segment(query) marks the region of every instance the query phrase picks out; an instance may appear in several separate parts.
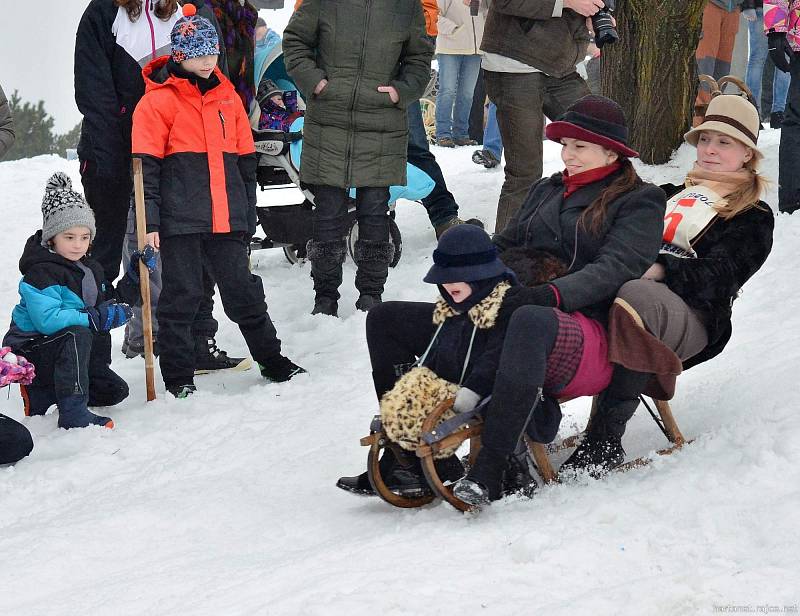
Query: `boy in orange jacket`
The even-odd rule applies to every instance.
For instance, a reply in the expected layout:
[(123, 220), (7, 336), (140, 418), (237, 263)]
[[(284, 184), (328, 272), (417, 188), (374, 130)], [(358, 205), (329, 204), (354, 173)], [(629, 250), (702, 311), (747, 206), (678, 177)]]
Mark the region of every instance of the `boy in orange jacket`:
[(160, 367), (167, 390), (180, 399), (194, 392), (194, 345), (190, 327), (202, 297), (202, 262), (208, 265), (218, 286), (225, 312), (239, 327), (253, 357), (260, 365), (262, 376), (271, 381), (283, 382), (305, 371), (281, 354), (281, 344), (268, 314), (261, 279), (249, 271), (247, 246), (256, 224), (255, 172), (257, 163), (249, 121), (232, 84), (216, 66), (220, 40), (211, 22), (195, 14), (193, 5), (184, 6), (184, 16), (173, 26), (171, 56), (159, 57), (143, 69), (146, 90), (133, 115), (132, 155), (142, 158), (147, 216), (148, 243), (161, 251), (163, 287), (158, 306)]

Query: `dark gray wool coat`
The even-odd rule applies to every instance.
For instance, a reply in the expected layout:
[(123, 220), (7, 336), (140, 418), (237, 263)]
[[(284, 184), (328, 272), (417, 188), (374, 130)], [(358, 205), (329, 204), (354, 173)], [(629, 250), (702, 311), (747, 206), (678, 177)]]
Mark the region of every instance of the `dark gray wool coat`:
[(534, 184), (520, 210), (503, 231), (492, 238), (500, 250), (521, 246), (547, 251), (557, 256), (570, 266), (567, 274), (550, 282), (558, 289), (561, 300), (559, 307), (566, 312), (578, 311), (605, 324), (610, 306), (619, 288), (627, 281), (640, 278), (655, 261), (661, 247), (666, 201), (665, 191), (647, 182), (609, 203), (604, 224), (597, 234), (592, 233), (577, 223), (583, 211), (618, 177), (618, 173), (579, 189), (565, 200), (561, 172)]
[[(305, 0), (292, 17), (284, 32), (283, 45), (285, 65), (290, 76), (299, 87), (307, 103), (300, 177), (303, 183), (343, 187), (378, 187), (406, 184), (407, 125), (406, 107), (421, 97), (429, 80), (433, 47), (425, 38), (425, 22), (421, 2), (417, 0)], [(388, 94), (376, 91), (380, 85), (394, 85), (399, 95), (399, 103), (392, 103)], [(316, 96), (312, 92), (323, 78), (328, 80), (327, 86)]]

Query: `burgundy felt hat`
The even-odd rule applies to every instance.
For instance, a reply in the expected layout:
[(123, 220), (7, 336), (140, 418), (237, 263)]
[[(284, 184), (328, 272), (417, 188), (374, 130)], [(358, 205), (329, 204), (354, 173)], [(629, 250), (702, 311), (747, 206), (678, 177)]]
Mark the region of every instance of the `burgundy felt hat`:
[(620, 106), (612, 100), (602, 96), (594, 95), (589, 95), (580, 99), (571, 106), (567, 110), (558, 120), (547, 125), (545, 133), (548, 139), (560, 143), (562, 138), (572, 138), (600, 145), (616, 152), (624, 157), (638, 157), (639, 153), (632, 149), (628, 144), (629, 133), (624, 112)]

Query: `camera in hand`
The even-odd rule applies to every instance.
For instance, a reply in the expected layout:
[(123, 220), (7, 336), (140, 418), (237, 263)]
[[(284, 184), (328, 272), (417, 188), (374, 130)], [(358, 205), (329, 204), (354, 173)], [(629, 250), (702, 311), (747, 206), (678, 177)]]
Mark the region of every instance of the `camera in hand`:
[(470, 0), (470, 5), (469, 3), (470, 11), (470, 15), (473, 16), (478, 16), (480, 0)]
[(604, 0), (604, 7), (592, 16), (592, 22), (595, 33), (595, 43), (599, 49), (608, 44), (613, 44), (620, 38), (614, 26), (612, 14), (615, 9), (615, 0)]

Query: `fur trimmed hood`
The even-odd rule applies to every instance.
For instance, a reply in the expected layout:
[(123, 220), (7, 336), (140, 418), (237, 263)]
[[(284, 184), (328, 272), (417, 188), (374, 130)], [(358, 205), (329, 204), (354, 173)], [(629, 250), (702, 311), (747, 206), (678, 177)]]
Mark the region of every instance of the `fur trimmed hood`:
[[(470, 321), (479, 329), (487, 329), (492, 328), (495, 324), (505, 295), (507, 291), (511, 286), (506, 280), (497, 284), (490, 294), (467, 312)], [(440, 325), (447, 319), (458, 315), (459, 313), (450, 306), (441, 296), (437, 301), (433, 313), (433, 321), (434, 325)]]

